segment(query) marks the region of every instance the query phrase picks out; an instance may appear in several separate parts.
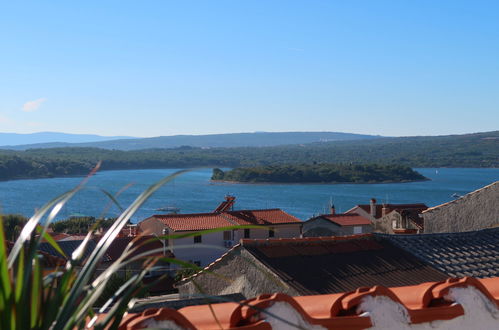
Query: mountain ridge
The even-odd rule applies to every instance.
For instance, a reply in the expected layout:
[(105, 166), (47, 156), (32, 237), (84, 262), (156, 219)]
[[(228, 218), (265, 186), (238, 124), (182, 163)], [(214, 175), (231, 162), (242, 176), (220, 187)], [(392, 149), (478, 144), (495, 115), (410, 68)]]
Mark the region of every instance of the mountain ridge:
[(88, 143), (120, 139), (134, 139), (134, 137), (128, 136), (105, 136), (94, 134), (78, 134), (46, 131), (45, 132), (27, 133), (12, 133), (0, 132), (0, 148), (9, 147), (9, 149), (17, 149), (16, 146), (39, 144), (59, 143), (64, 144), (79, 143), (88, 142)]
[(256, 132), (254, 133), (231, 133), (199, 135), (178, 135), (141, 138), (113, 139), (99, 141), (72, 143), (55, 141), (53, 142), (25, 144), (15, 145), (9, 145), (2, 143), (0, 132), (0, 149), (20, 150), (24, 150), (36, 148), (39, 149), (65, 147), (92, 147), (104, 149), (121, 150), (134, 150), (160, 148), (174, 148), (184, 146), (207, 148), (226, 147), (262, 147), (295, 144), (305, 144), (317, 142), (343, 141), (348, 140), (375, 139), (382, 136), (351, 133), (335, 132)]

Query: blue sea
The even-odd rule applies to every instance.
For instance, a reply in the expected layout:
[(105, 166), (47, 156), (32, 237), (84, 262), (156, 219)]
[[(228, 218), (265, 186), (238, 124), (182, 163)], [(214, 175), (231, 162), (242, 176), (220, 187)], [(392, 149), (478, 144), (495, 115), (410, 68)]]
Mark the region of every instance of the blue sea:
[[(188, 172), (158, 190), (139, 210), (132, 219), (135, 223), (153, 214), (162, 213), (155, 209), (172, 206), (178, 207), (182, 213), (212, 212), (227, 194), (236, 195), (235, 209), (247, 209), (280, 208), (304, 220), (316, 214), (325, 212), (331, 199), (338, 212), (344, 212), (358, 204), (368, 204), (370, 198), (375, 198), (381, 203), (425, 203), (430, 207), (453, 200), (456, 195), (462, 195), (499, 180), (499, 169), (449, 168), (422, 168), (416, 170), (432, 180), (422, 182), (387, 184), (240, 184), (214, 183), (210, 181), (211, 169), (201, 169)], [(121, 206), (125, 207), (131, 203), (148, 187), (176, 170), (172, 169), (151, 169), (143, 170), (102, 171), (93, 176), (79, 193), (67, 203), (57, 217), (59, 219), (80, 215), (114, 217), (119, 214), (119, 210), (101, 190), (104, 190), (112, 194), (121, 193), (116, 197)], [(15, 213), (30, 216), (39, 208), (55, 197), (77, 186), (84, 178), (69, 177), (61, 178), (18, 180), (0, 182), (0, 213)]]

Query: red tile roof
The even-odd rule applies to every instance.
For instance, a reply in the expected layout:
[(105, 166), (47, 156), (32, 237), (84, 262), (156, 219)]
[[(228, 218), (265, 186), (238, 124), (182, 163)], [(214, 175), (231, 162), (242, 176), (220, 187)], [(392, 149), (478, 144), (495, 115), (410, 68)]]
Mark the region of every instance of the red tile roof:
[[(139, 314), (128, 314), (121, 323), (120, 330), (131, 330), (154, 326), (154, 322), (170, 322), (171, 326), (181, 327), (185, 329), (272, 329), (272, 321), (281, 321), (296, 322), (297, 318), (286, 312), (273, 311), (272, 307), (284, 303), (310, 326), (321, 326), (328, 329), (365, 329), (373, 326), (380, 329), (381, 323), (376, 327), (376, 322), (381, 321), (374, 316), (376, 311), (369, 310), (369, 306), (364, 303), (370, 299), (387, 299), (401, 305), (401, 310), (396, 307), (389, 311), (401, 317), (392, 319), (401, 328), (408, 328), (412, 325), (433, 322), (430, 327), (438, 328), (446, 324), (432, 321), (446, 321), (473, 312), (472, 308), (465, 310), (462, 304), (466, 303), (452, 294), (454, 289), (476, 290), (482, 294), (483, 299), (488, 300), (492, 306), (499, 308), (499, 278), (479, 279), (466, 277), (464, 278), (451, 278), (444, 281), (422, 283), (418, 285), (388, 288), (383, 286), (363, 287), (345, 293), (293, 297), (280, 293), (266, 294), (237, 303), (233, 302), (185, 307), (178, 310), (164, 308), (147, 310)], [(493, 315), (494, 311), (486, 309), (483, 313), (490, 313), (490, 322), (499, 323)], [(477, 309), (484, 309), (486, 302), (482, 302), (477, 303)], [(391, 321), (389, 313), (382, 319)], [(273, 313), (265, 311), (270, 308)], [(405, 312), (408, 317), (402, 317)]]
[(239, 225), (277, 225), (279, 224), (302, 223), (302, 221), (295, 217), (279, 209), (265, 209), (263, 210), (245, 210), (231, 211), (222, 213), (222, 215), (228, 218)]
[(151, 217), (157, 219), (173, 231), (191, 231), (204, 230), (227, 227), (237, 225), (274, 225), (294, 223), (303, 223), (299, 219), (279, 209), (266, 209), (264, 210), (245, 210), (231, 211), (219, 213), (174, 214), (160, 215), (155, 215)]
[(232, 226), (235, 225), (220, 214), (214, 213), (198, 213), (196, 214), (177, 214), (159, 215), (155, 215), (151, 217), (157, 219), (169, 228), (174, 231), (192, 231), (205, 230)]
[(371, 225), (372, 223), (370, 220), (356, 213), (352, 213), (348, 214), (329, 214), (318, 216), (320, 217), (337, 224), (341, 226), (352, 226), (367, 225)]

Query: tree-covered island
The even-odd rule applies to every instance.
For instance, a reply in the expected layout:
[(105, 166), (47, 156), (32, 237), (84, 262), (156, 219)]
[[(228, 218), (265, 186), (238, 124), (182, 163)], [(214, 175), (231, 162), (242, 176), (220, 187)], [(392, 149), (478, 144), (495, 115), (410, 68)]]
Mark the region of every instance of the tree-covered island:
[(395, 165), (386, 165), (370, 164), (356, 165), (334, 164), (290, 164), (288, 165), (278, 165), (236, 168), (225, 172), (218, 168), (213, 168), (212, 180), (217, 181), (239, 182), (252, 183), (391, 183), (428, 180), (427, 178), (407, 166)]

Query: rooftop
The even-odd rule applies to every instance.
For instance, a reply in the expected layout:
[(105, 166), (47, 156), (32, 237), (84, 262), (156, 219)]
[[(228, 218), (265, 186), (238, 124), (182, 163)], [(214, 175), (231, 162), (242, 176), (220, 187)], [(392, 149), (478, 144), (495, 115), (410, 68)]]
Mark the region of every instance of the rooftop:
[[(133, 241), (137, 249), (129, 256), (134, 256), (152, 249), (162, 249), (163, 247), (162, 243), (153, 236), (142, 236), (138, 237), (119, 237), (114, 239), (103, 258), (102, 262), (111, 262), (118, 259), (123, 253), (128, 245)], [(58, 241), (57, 243), (66, 255), (69, 256), (79, 247), (83, 240), (70, 240), (68, 241)], [(64, 258), (61, 254), (54, 249), (49, 243), (45, 242), (39, 244), (39, 250), (52, 256), (60, 258)], [(89, 240), (89, 241), (83, 255), (84, 260), (90, 255), (97, 246), (97, 242), (94, 240)], [(170, 253), (168, 257), (173, 257)]]
[(141, 313), (130, 313), (121, 322), (120, 329), (139, 329), (149, 327), (157, 327), (181, 329), (281, 329), (297, 328), (308, 329), (446, 329), (490, 329), (499, 327), (499, 278), (479, 279), (466, 277), (461, 279), (454, 278), (400, 287), (364, 286), (336, 294), (330, 294), (294, 297), (277, 293), (261, 295), (244, 301), (185, 307), (178, 310), (166, 308), (149, 309)]
[(389, 242), (378, 240), (371, 234), (355, 235), (357, 236), (290, 239), (243, 239), (239, 248), (244, 248), (281, 279), (302, 294), (316, 294), (333, 293), (352, 290), (360, 286), (369, 286), (376, 285), (395, 286), (410, 285), (430, 280), (437, 281), (447, 278), (445, 274), (425, 264), (405, 251), (390, 244)]
[(302, 223), (301, 220), (285, 212), (280, 209), (265, 209), (263, 210), (245, 210), (231, 211), (222, 213), (223, 216), (229, 219), (239, 225), (273, 225), (295, 223)]
[(155, 215), (147, 219), (155, 218), (156, 219), (172, 230), (175, 231), (191, 231), (206, 230), (233, 226), (234, 224), (229, 221), (220, 214), (218, 213), (197, 213), (195, 214), (177, 214)]
[(470, 276), (482, 278), (487, 277), (499, 276), (499, 227), (469, 232), (427, 234), (409, 235), (401, 235), (375, 234), (376, 236), (388, 241), (410, 253), (420, 260), (445, 273), (449, 276), (454, 276), (459, 277), (466, 276)]
[(482, 192), (490, 190), (490, 189), (498, 186), (499, 184), (499, 180), (488, 185), (471, 192), (454, 200), (426, 209), (423, 213), (430, 212), (432, 212), (441, 208), (442, 207), (451, 205), (463, 199), (464, 198), (465, 199), (473, 196)]
[(372, 223), (370, 220), (356, 213), (351, 213), (347, 214), (329, 214), (321, 215), (315, 218), (322, 218), (334, 223), (340, 226), (352, 226), (367, 225), (371, 225)]
[(193, 231), (204, 230), (227, 227), (237, 225), (277, 225), (293, 223), (302, 223), (302, 221), (295, 217), (279, 209), (265, 209), (261, 210), (247, 210), (229, 211), (217, 213), (172, 214), (154, 215), (148, 219), (155, 218), (173, 231)]

